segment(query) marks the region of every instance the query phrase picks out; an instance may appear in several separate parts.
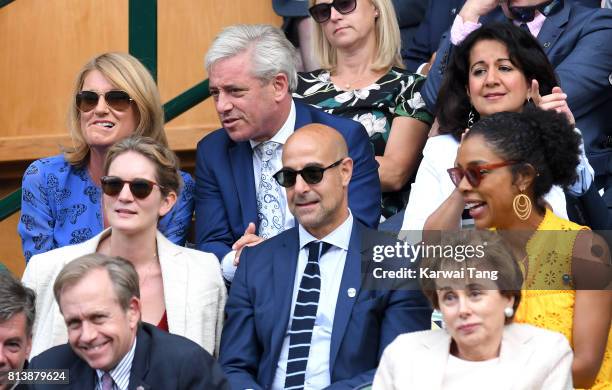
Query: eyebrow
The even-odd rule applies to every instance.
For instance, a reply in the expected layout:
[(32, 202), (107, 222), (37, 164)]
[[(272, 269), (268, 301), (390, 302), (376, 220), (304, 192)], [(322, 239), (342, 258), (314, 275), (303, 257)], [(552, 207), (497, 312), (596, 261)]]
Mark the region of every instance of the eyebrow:
[[(495, 63), (504, 62), (502, 61), (507, 61), (512, 63), (512, 61), (508, 58), (498, 58), (495, 62)], [(479, 64), (485, 63), (485, 61), (484, 60), (480, 60), (475, 63), (470, 67), (470, 72), (473, 68), (473, 67)]]

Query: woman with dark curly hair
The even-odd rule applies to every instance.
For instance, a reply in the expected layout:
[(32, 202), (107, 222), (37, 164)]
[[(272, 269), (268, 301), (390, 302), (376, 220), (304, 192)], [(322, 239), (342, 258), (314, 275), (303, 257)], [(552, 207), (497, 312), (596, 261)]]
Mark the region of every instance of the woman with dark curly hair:
[[(540, 108), (564, 112), (573, 124), (573, 116), (567, 105), (566, 96), (559, 87), (554, 71), (538, 41), (529, 33), (509, 23), (494, 23), (481, 27), (470, 34), (455, 50), (440, 91), (437, 118), (439, 122), (441, 135), (429, 138), (423, 152), (423, 158), (413, 185), (402, 228), (406, 230), (435, 229), (455, 229), (469, 221), (462, 198), (447, 176), (446, 169), (452, 167), (462, 132), (482, 118), (501, 111), (520, 112), (527, 105), (536, 105)], [(554, 187), (543, 197), (558, 216), (567, 218), (565, 195), (559, 187)], [(581, 166), (583, 172), (592, 175), (585, 156)]]
[[(566, 187), (575, 181), (581, 139), (563, 114), (527, 107), (522, 113), (500, 112), (482, 119), (463, 136), (454, 167), (448, 170), (450, 179), (454, 183), (478, 229), (494, 228), (505, 234), (513, 248), (524, 276), (523, 299), (516, 315), (516, 321), (532, 324), (565, 334), (574, 350), (574, 361), (572, 367), (574, 386), (581, 388), (610, 388), (612, 384), (612, 337), (610, 325), (612, 314), (612, 291), (607, 290), (610, 282), (609, 251), (604, 241), (586, 228), (554, 215), (546, 206), (542, 198), (555, 185)], [(592, 250), (596, 245), (604, 248), (599, 257)]]

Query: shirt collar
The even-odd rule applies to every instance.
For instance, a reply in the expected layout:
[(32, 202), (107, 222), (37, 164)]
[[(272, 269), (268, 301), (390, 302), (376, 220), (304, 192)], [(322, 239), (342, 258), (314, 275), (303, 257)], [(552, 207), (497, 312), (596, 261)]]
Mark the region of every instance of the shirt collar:
[(320, 241), (328, 243), (334, 246), (348, 251), (349, 244), (353, 225), (353, 217), (349, 208), (349, 215), (343, 223), (334, 230), (320, 240), (313, 236), (300, 224), (298, 224), (300, 249), (302, 249), (311, 242), (316, 241)]
[[(529, 29), (529, 30), (534, 37), (537, 37), (546, 19), (546, 16), (541, 13), (540, 11), (536, 11), (535, 18), (531, 21), (526, 23)], [(515, 20), (513, 20), (513, 22), (516, 26), (520, 26), (521, 24), (522, 23)]]
[[(127, 390), (129, 383), (129, 379), (137, 341), (136, 337), (130, 350), (120, 361), (109, 373), (115, 384), (120, 390)], [(104, 375), (105, 371), (98, 369), (96, 369), (99, 384), (102, 382), (102, 376)]]
[[(291, 102), (291, 106), (289, 114), (284, 124), (280, 129), (269, 141), (276, 142), (283, 145), (289, 137), (294, 132), (296, 119), (296, 110), (294, 102), (292, 98)], [(249, 140), (250, 144), (253, 150), (262, 142), (258, 142), (253, 140)]]

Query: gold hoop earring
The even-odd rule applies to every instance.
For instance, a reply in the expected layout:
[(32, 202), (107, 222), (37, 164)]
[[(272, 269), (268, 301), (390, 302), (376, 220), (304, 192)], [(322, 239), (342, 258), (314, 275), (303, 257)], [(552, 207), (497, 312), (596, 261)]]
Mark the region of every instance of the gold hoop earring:
[(522, 220), (526, 220), (530, 217), (532, 210), (532, 203), (530, 199), (527, 195), (523, 194), (521, 189), (521, 192), (514, 197), (513, 202), (513, 209), (518, 218)]

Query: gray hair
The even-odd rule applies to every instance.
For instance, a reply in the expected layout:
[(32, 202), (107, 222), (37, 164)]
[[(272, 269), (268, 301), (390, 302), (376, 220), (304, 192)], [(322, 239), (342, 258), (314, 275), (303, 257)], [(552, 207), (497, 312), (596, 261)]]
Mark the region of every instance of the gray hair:
[(273, 26), (264, 24), (250, 25), (240, 24), (227, 27), (213, 41), (205, 57), (205, 64), (206, 70), (210, 74), (211, 66), (219, 60), (230, 58), (247, 51), (251, 50), (251, 71), (254, 77), (266, 82), (271, 81), (278, 73), (283, 73), (288, 77), (289, 91), (293, 92), (297, 87), (297, 54), (295, 48), (286, 38), (282, 30)]
[(26, 333), (28, 337), (32, 337), (32, 330), (35, 319), (35, 305), (36, 295), (33, 290), (23, 285), (20, 281), (15, 278), (7, 271), (0, 271), (0, 322), (8, 321), (13, 315), (24, 312), (26, 319)]
[(94, 270), (99, 269), (105, 269), (108, 273), (114, 289), (118, 303), (126, 311), (129, 307), (132, 297), (140, 298), (138, 274), (131, 262), (119, 257), (113, 257), (97, 253), (92, 253), (80, 257), (70, 262), (61, 270), (56, 279), (53, 288), (54, 295), (61, 311), (60, 296), (64, 289), (75, 285), (89, 273)]

